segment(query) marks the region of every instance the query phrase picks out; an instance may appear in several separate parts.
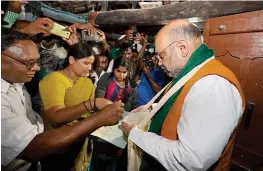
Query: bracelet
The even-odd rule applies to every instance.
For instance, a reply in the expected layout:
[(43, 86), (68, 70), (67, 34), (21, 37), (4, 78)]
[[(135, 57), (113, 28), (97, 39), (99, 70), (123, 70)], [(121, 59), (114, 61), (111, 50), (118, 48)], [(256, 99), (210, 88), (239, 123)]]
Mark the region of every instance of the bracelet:
[(94, 98), (94, 112), (97, 112), (98, 110), (96, 106), (96, 98)]
[(88, 113), (89, 111), (90, 114), (94, 114), (95, 113), (92, 107), (90, 99), (89, 101), (91, 108), (91, 110), (88, 109), (85, 103), (85, 101), (83, 101), (84, 106)]
[(83, 101), (84, 106), (87, 111), (90, 112), (87, 107), (85, 103), (85, 101)]

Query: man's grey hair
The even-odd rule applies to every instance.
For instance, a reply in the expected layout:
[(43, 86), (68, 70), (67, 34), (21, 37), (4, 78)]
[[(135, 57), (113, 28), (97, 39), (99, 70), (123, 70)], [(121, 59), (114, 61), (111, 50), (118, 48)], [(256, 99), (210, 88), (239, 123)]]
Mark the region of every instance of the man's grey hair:
[(178, 26), (175, 28), (171, 29), (170, 34), (169, 32), (169, 36), (171, 40), (172, 41), (173, 41), (178, 38), (184, 38), (188, 40), (194, 40), (201, 37), (202, 35), (202, 34), (199, 28), (195, 25), (191, 23), (187, 24), (184, 24), (180, 26)]

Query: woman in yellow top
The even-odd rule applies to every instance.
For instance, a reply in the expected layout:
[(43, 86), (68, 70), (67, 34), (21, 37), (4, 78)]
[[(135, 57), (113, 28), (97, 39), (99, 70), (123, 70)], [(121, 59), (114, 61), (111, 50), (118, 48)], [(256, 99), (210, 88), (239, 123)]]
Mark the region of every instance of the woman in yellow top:
[[(48, 129), (52, 129), (69, 124), (73, 124), (82, 118), (88, 117), (98, 109), (99, 110), (108, 104), (112, 103), (111, 101), (101, 98), (94, 99), (95, 89), (91, 80), (87, 78), (92, 67), (95, 58), (92, 48), (88, 44), (77, 43), (72, 46), (69, 51), (68, 57), (65, 64), (65, 69), (54, 72), (49, 74), (43, 78), (39, 85), (40, 94), (44, 109), (43, 117), (48, 126)], [(89, 163), (89, 157), (87, 154), (88, 139), (86, 139), (84, 144), (84, 140), (70, 149), (68, 149), (66, 154), (58, 155), (50, 157), (42, 161), (42, 170), (61, 170), (65, 171), (70, 170), (84, 170), (86, 171)]]

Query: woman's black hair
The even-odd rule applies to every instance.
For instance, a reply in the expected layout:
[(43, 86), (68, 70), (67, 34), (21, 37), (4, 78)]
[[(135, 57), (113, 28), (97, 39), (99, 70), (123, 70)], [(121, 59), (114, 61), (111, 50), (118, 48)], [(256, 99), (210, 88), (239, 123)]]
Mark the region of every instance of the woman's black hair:
[[(112, 70), (113, 71), (120, 66), (126, 67), (128, 71), (128, 65), (127, 61), (123, 58), (120, 57), (116, 59), (115, 58)], [(114, 72), (112, 72), (110, 76), (113, 77), (114, 76)]]
[(91, 46), (85, 43), (78, 43), (76, 44), (71, 47), (70, 47), (69, 51), (68, 56), (65, 60), (64, 67), (65, 69), (69, 64), (69, 58), (70, 56), (74, 57), (75, 60), (81, 59), (87, 57), (94, 56), (95, 58), (95, 54)]
[[(123, 58), (120, 57), (114, 60), (113, 69), (112, 73), (110, 75), (111, 78), (114, 77), (114, 70), (120, 66), (126, 67), (128, 71), (128, 62)], [(128, 89), (130, 85), (130, 81), (128, 77), (128, 75), (125, 80), (125, 90), (124, 94), (125, 92), (125, 98), (127, 94), (128, 92), (129, 94)]]

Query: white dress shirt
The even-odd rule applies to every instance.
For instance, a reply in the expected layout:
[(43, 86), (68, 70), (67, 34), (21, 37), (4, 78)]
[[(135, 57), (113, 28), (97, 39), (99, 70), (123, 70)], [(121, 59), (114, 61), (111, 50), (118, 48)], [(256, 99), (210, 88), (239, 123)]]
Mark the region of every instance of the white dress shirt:
[(235, 129), (242, 114), (242, 99), (236, 87), (232, 85), (228, 80), (216, 75), (210, 75), (201, 79), (193, 85), (186, 97), (183, 105), (180, 119), (177, 126), (178, 140), (174, 141), (152, 133), (142, 131), (137, 128), (133, 128), (130, 133), (129, 139), (147, 153), (154, 157), (157, 160), (169, 171), (183, 171), (188, 170), (201, 171), (206, 170), (212, 166), (220, 157), (234, 129)]
[(112, 73), (113, 71), (114, 60), (115, 61), (113, 58), (109, 63), (108, 67), (106, 71), (108, 73)]
[(6, 81), (2, 79), (1, 82), (1, 99), (2, 97), (1, 106), (1, 165), (4, 166), (3, 170), (26, 170), (30, 165), (26, 161), (16, 158), (25, 148), (32, 140), (36, 135), (44, 131), (43, 121), (41, 117), (32, 109), (30, 97), (27, 91), (23, 88), (23, 84), (11, 84)]
[(95, 77), (94, 87), (96, 88), (97, 86), (97, 84), (99, 80), (106, 72), (104, 71), (101, 72), (99, 76), (97, 75), (96, 71), (93, 71), (90, 75), (90, 77)]

